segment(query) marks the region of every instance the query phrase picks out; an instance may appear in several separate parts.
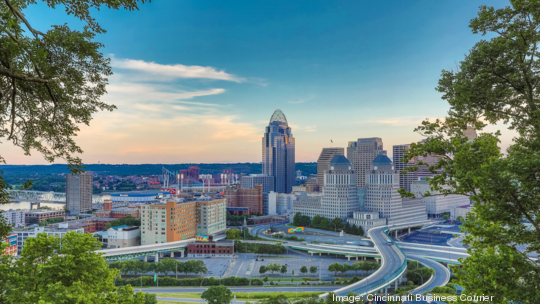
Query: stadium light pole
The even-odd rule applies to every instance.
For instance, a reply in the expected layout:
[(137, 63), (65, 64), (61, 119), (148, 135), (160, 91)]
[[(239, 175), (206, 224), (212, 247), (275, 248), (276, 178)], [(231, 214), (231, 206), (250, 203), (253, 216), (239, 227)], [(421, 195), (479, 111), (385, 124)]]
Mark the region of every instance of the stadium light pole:
[(419, 275), (421, 278), (422, 286), (423, 284), (423, 279), (422, 275), (418, 274), (420, 273), (415, 272), (415, 274)]

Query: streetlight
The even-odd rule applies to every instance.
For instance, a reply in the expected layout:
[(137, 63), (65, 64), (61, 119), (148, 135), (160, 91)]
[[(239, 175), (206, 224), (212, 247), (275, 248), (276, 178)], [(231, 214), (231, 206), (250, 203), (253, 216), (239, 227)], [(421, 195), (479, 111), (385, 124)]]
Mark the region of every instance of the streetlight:
[(204, 282), (205, 278), (203, 278), (203, 280), (202, 279), (200, 287), (202, 287), (203, 282)]

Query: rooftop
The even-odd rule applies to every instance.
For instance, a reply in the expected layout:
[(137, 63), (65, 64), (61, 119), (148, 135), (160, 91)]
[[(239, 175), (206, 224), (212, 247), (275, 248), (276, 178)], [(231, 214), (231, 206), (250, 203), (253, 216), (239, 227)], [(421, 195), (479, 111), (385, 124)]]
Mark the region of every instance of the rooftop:
[(372, 161), (371, 165), (387, 165), (392, 164), (392, 162), (386, 155), (380, 154)]
[(273, 114), (270, 120), (270, 124), (271, 123), (275, 121), (280, 122), (288, 126), (288, 123), (286, 118), (283, 112), (279, 109), (277, 109)]
[(329, 164), (332, 166), (335, 165), (346, 165), (350, 166), (351, 165), (349, 161), (345, 156), (340, 154), (336, 154), (330, 162)]

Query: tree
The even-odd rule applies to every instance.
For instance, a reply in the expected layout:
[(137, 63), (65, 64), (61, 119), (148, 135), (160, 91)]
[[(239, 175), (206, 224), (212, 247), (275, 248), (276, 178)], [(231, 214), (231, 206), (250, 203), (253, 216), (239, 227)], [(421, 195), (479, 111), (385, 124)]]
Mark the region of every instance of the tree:
[(281, 274), (283, 274), (287, 273), (287, 265), (282, 265), (280, 271)]
[(170, 272), (175, 272), (176, 270), (176, 260), (168, 258), (166, 258), (164, 259), (159, 261), (157, 264), (156, 272), (165, 275)]
[(341, 272), (343, 270), (343, 266), (340, 264), (336, 262), (337, 263), (330, 264), (328, 268), (328, 271), (332, 271), (335, 272), (335, 276), (337, 276), (337, 272)]
[(264, 282), (267, 283), (269, 279), (268, 275), (266, 275), (263, 279)]
[(318, 270), (316, 266), (311, 266), (309, 269), (309, 270), (311, 274), (315, 274), (317, 271)]
[(345, 226), (344, 227), (344, 231), (349, 234), (353, 234), (351, 232), (351, 227), (349, 223), (350, 222), (346, 222)]
[(462, 216), (458, 216), (456, 219), (457, 221), (464, 222), (464, 218)]
[(444, 214), (443, 217), (444, 220), (448, 220), (449, 219), (449, 215), (448, 214)]
[(209, 303), (220, 304), (229, 304), (233, 298), (232, 291), (225, 286), (223, 285), (219, 285), (217, 286), (209, 286), (207, 290), (206, 290), (201, 294), (201, 298), (205, 300)]
[(135, 294), (129, 285), (118, 290), (114, 285), (114, 279), (120, 274), (116, 268), (110, 268), (108, 263), (95, 251), (101, 248), (100, 242), (93, 238), (91, 234), (82, 234), (68, 231), (62, 239), (42, 233), (33, 238), (28, 238), (19, 258), (15, 259), (6, 255), (0, 255), (0, 303), (19, 303), (23, 304), (38, 303), (72, 303), (74, 298), (80, 303), (144, 303), (144, 293)]
[(318, 215), (315, 215), (312, 219), (311, 223), (311, 227), (318, 228), (320, 227), (320, 224), (322, 217)]
[(363, 236), (365, 233), (363, 230), (362, 226), (359, 225), (358, 228), (356, 235)]
[[(138, 0), (119, 1), (107, 0), (88, 1), (76, 0), (43, 1), (45, 5), (53, 8), (61, 6), (65, 7), (66, 12), (86, 23), (82, 31), (72, 30), (65, 24), (52, 26), (45, 33), (34, 27), (36, 22), (26, 19), (24, 11), (27, 7), (36, 2), (29, 0), (5, 0), (0, 5), (0, 12), (3, 29), (0, 34), (0, 134), (0, 139), (22, 149), (25, 155), (30, 155), (34, 150), (42, 154), (49, 163), (57, 159), (65, 159), (72, 173), (81, 173), (84, 169), (81, 160), (73, 155), (82, 152), (73, 139), (79, 129), (80, 124), (88, 125), (94, 113), (103, 110), (113, 111), (116, 107), (99, 101), (106, 92), (107, 77), (112, 74), (108, 59), (99, 51), (103, 44), (94, 41), (94, 36), (105, 32), (90, 14), (93, 9), (104, 6), (111, 9), (137, 10)], [(0, 175), (0, 204), (9, 203), (9, 196), (6, 190), (11, 189)], [(11, 229), (0, 213), (0, 239), (4, 238)], [(33, 185), (29, 179), (22, 188), (27, 189)], [(0, 162), (6, 163), (4, 158), (0, 156)]]
[(343, 228), (343, 220), (341, 218), (337, 218), (337, 217), (332, 220), (330, 227), (335, 229), (337, 230), (341, 230), (339, 229)]
[[(469, 26), (474, 34), (489, 35), (490, 38), (476, 43), (455, 70), (443, 70), (437, 89), (450, 106), (447, 117), (443, 120), (425, 121), (415, 130), (427, 137), (422, 144), (413, 143), (404, 159), (412, 160), (421, 156), (436, 155), (441, 156), (434, 166), (419, 162), (405, 171), (414, 171), (423, 166), (438, 174), (429, 180), (430, 190), (426, 195), (438, 195), (457, 194), (469, 196), (473, 203), (473, 208), (462, 225), (462, 232), (466, 233), (464, 244), (469, 245), (468, 252), (470, 256), (460, 261), (466, 274), (456, 273), (460, 284), (471, 294), (488, 294), (495, 297), (500, 304), (525, 299), (531, 303), (540, 303), (540, 297), (537, 287), (540, 280), (540, 265), (527, 256), (540, 248), (540, 195), (537, 176), (540, 171), (540, 123), (538, 89), (540, 83), (539, 64), (537, 50), (540, 39), (538, 28), (540, 24), (538, 2), (531, 0), (510, 0), (510, 6), (499, 9), (482, 5), (477, 17), (471, 20)], [(475, 138), (467, 138), (463, 131), (470, 127), (482, 131), (499, 123), (505, 123), (516, 135), (504, 154), (499, 145), (501, 132), (484, 132)], [(412, 193), (400, 190), (402, 196), (413, 197)], [(529, 222), (533, 229), (527, 229), (524, 220)]]
[(241, 237), (241, 231), (238, 229), (230, 229), (226, 231), (226, 235), (227, 239), (233, 240), (236, 239), (240, 239)]
[(267, 269), (265, 265), (261, 265), (259, 269), (259, 273), (261, 274), (265, 274), (263, 273), (267, 272)]
[(343, 264), (342, 273), (345, 273), (351, 270), (353, 270), (351, 265), (347, 264), (349, 263), (345, 263)]
[(281, 267), (281, 265), (277, 263), (269, 263), (266, 267), (268, 271), (269, 271), (273, 274), (275, 272), (280, 271)]
[(330, 227), (331, 225), (333, 230), (334, 228), (329, 219), (325, 217), (322, 217), (320, 221), (320, 228), (322, 229), (326, 229), (326, 230), (330, 229)]
[(301, 266), (300, 271), (301, 273), (305, 275), (308, 271), (308, 268), (304, 265), (305, 266)]
[(355, 275), (357, 275), (359, 270), (362, 270), (362, 262), (356, 262), (351, 265), (351, 270), (355, 271)]
[(294, 215), (293, 220), (293, 224), (296, 226), (301, 226), (302, 213), (298, 212)]

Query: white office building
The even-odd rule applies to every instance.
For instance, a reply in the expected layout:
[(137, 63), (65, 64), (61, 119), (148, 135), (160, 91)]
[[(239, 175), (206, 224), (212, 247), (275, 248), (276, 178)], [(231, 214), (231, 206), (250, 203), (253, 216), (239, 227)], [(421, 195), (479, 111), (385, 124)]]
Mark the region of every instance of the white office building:
[(399, 179), (400, 177), (399, 171), (395, 170), (393, 163), (386, 155), (380, 154), (372, 161), (370, 170), (366, 170), (366, 181), (365, 208), (370, 211), (378, 211), (381, 218), (386, 218), (388, 225), (426, 221), (427, 217), (426, 208), (424, 202), (420, 199), (402, 199), (398, 191), (400, 187)]
[(275, 206), (276, 210), (275, 214), (282, 215), (288, 215), (293, 213), (294, 200), (295, 202), (297, 198), (296, 194), (292, 194), (278, 193), (273, 191), (268, 194), (269, 206)]
[(17, 245), (18, 255), (20, 255), (24, 246), (24, 244), (28, 238), (36, 237), (40, 233), (45, 233), (50, 236), (54, 236), (59, 238), (63, 238), (68, 232), (73, 231), (79, 233), (84, 233), (84, 228), (68, 228), (68, 223), (60, 223), (58, 228), (54, 227), (33, 227), (14, 229), (12, 233), (17, 233)]
[[(430, 191), (429, 181), (424, 178), (419, 178), (419, 180), (412, 182), (411, 187), (411, 191), (417, 198), (421, 198), (425, 204), (426, 210), (430, 217), (439, 217), (443, 213), (452, 211), (452, 208), (463, 206), (470, 206), (470, 201), (469, 197), (462, 195), (450, 194), (445, 196), (436, 191)], [(430, 192), (431, 196), (424, 196), (426, 192)], [(446, 189), (450, 189), (449, 186), (442, 187)]]
[(25, 225), (25, 218), (26, 210), (16, 210), (10, 209), (7, 211), (2, 211), (1, 213), (4, 218), (6, 218), (7, 222), (8, 225), (12, 225), (16, 228), (24, 227)]

